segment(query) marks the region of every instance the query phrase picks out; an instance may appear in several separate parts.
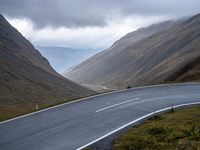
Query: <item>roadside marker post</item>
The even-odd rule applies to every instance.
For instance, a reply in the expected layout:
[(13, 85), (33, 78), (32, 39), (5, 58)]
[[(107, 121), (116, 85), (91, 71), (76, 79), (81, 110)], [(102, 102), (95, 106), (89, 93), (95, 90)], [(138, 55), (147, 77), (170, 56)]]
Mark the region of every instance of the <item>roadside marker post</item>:
[(174, 105), (172, 104), (171, 108), (171, 112), (174, 112)]
[(38, 104), (35, 100), (35, 110), (38, 110)]

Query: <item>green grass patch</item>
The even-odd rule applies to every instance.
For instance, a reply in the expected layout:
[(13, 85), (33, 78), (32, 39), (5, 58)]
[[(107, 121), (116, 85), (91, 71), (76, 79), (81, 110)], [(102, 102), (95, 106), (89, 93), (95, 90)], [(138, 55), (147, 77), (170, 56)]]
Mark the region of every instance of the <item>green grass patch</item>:
[(170, 150), (175, 150), (179, 149), (184, 150), (200, 150), (200, 106), (195, 106), (191, 108), (186, 108), (178, 110), (161, 115), (157, 115), (157, 114), (150, 118), (142, 124), (134, 127), (120, 137), (115, 140), (113, 144), (113, 150)]

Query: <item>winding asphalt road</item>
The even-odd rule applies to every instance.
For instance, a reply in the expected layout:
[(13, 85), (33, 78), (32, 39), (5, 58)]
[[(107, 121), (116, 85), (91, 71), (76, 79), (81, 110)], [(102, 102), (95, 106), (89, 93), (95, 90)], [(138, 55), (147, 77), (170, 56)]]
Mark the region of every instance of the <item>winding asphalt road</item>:
[(142, 118), (151, 115), (152, 112), (159, 110), (161, 111), (168, 107), (170, 108), (172, 104), (175, 106), (190, 103), (200, 103), (200, 84), (176, 84), (172, 85), (167, 85), (137, 88), (88, 98), (77, 102), (66, 104), (22, 117), (8, 121), (0, 123), (0, 150), (69, 150), (80, 149), (110, 134), (123, 128)]

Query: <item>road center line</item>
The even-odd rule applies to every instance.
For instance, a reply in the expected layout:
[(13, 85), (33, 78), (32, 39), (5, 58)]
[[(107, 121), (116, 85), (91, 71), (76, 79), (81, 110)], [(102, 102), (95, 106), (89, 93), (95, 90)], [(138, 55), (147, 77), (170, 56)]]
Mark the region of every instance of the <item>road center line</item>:
[[(76, 149), (77, 150), (81, 150), (101, 140), (109, 136), (114, 133), (119, 131), (120, 130), (133, 124), (139, 121), (149, 117), (155, 114), (156, 113), (160, 113), (171, 109), (173, 107), (169, 106), (171, 107), (168, 107), (155, 111), (140, 117), (120, 127), (100, 137), (81, 147)], [(198, 102), (188, 103), (181, 104), (177, 105), (174, 105), (174, 108), (177, 108), (187, 106), (196, 105), (200, 104), (199, 100)]]
[(112, 105), (98, 110), (95, 112), (100, 112), (105, 110), (108, 109), (118, 106), (124, 104), (134, 101), (139, 100), (141, 98), (137, 98), (133, 99), (123, 102)]

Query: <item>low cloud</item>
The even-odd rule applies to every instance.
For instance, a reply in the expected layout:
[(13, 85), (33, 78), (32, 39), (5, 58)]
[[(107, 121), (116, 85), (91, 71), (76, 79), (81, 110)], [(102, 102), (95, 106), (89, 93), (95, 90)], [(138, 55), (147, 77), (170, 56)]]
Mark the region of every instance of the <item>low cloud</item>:
[(77, 28), (78, 27), (98, 26), (105, 27), (109, 22), (109, 20), (115, 20), (116, 18), (120, 18), (129, 17), (135, 15), (148, 17), (151, 16), (158, 16), (173, 17), (175, 18), (187, 15), (198, 13), (200, 10), (200, 0), (149, 0), (151, 1), (143, 0), (55, 0), (0, 0), (0, 12), (7, 16), (20, 19), (22, 18), (26, 18), (31, 20), (36, 28), (42, 28), (46, 26), (57, 27)]
[(8, 18), (9, 22), (15, 27), (27, 38), (35, 45), (46, 46), (63, 46), (77, 48), (101, 48), (103, 49), (108, 47), (115, 41), (127, 33), (135, 30), (145, 25), (149, 25), (155, 22), (157, 22), (165, 20), (167, 18), (157, 17), (149, 17), (145, 19), (140, 17), (135, 16), (133, 17), (129, 17), (125, 18), (122, 20), (117, 20), (108, 22), (107, 26), (101, 27), (96, 26), (92, 27), (83, 27), (75, 28), (59, 27), (57, 28), (47, 27), (40, 29), (35, 29), (31, 20), (25, 19), (14, 19)]
[(16, 28), (27, 38), (36, 45), (47, 46), (65, 46), (79, 48), (104, 48), (109, 46), (116, 40), (125, 34), (132, 31), (136, 30), (137, 28), (149, 25), (153, 23), (180, 17), (193, 15), (200, 12), (200, 0), (128, 0), (0, 0), (0, 11), (9, 21)]

